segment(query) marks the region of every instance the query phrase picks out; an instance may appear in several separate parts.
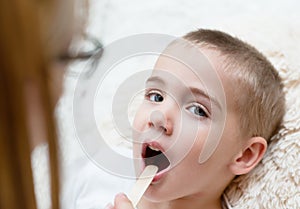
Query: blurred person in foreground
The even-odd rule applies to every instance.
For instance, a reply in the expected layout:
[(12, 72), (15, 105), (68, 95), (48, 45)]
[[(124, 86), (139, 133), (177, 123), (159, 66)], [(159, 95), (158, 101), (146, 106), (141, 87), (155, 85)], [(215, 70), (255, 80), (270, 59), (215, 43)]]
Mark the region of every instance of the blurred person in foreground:
[[(84, 19), (77, 11), (78, 3), (72, 0), (61, 1), (55, 0), (34, 1), (12, 0), (10, 1), (0, 1), (0, 96), (0, 186), (0, 208), (7, 209), (34, 209), (38, 207), (36, 201), (33, 176), (31, 165), (31, 154), (35, 147), (43, 143), (47, 143), (49, 150), (49, 159), (51, 182), (51, 208), (59, 209), (59, 161), (57, 153), (57, 145), (56, 124), (54, 118), (54, 109), (62, 90), (64, 72), (69, 60), (76, 58), (68, 51), (73, 38), (81, 33)], [(87, 1), (80, 1), (81, 10), (87, 10)]]

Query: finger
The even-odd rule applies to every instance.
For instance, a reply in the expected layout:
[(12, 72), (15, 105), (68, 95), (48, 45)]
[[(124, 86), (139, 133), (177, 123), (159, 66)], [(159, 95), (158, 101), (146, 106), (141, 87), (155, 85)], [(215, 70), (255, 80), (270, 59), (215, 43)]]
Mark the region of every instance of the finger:
[(114, 209), (113, 205), (110, 203), (106, 205), (104, 209)]
[(116, 209), (134, 209), (131, 202), (127, 197), (125, 194), (121, 193), (117, 195), (116, 195), (114, 203)]

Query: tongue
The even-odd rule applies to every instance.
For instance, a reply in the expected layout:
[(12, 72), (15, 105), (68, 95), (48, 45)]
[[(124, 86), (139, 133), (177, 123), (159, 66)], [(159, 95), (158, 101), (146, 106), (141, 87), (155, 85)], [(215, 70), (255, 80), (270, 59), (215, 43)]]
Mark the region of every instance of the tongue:
[(156, 165), (158, 168), (158, 172), (159, 172), (164, 169), (168, 167), (170, 164), (170, 163), (166, 156), (161, 152), (159, 154), (151, 157), (145, 158), (145, 162), (146, 166), (151, 165)]

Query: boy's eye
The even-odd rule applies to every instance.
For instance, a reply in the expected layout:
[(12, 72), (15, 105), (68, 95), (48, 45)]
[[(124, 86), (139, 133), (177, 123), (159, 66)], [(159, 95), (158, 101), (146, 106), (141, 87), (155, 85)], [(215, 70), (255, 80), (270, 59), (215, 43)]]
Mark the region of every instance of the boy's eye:
[(163, 96), (159, 93), (155, 91), (153, 92), (154, 91), (150, 91), (150, 92), (146, 94), (146, 96), (150, 101), (157, 102), (162, 102), (164, 100)]
[(200, 117), (208, 117), (208, 115), (202, 106), (198, 105), (194, 105), (192, 106), (191, 106), (187, 108), (188, 110), (189, 111), (194, 114)]

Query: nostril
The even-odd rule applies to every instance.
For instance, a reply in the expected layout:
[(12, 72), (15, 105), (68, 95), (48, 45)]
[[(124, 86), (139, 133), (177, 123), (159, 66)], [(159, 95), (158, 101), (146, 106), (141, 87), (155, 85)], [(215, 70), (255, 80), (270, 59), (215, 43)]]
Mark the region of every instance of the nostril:
[(167, 135), (171, 135), (173, 130), (172, 127), (172, 125), (171, 127), (168, 123), (167, 126), (168, 127), (163, 127), (164, 133)]
[(148, 127), (154, 127), (154, 124), (152, 122), (148, 122)]
[(170, 121), (167, 119), (165, 117), (163, 113), (159, 111), (153, 111), (150, 116), (148, 124), (149, 129), (150, 127), (155, 128), (160, 131), (164, 133), (164, 134), (171, 135), (172, 133), (172, 128), (171, 121)]

